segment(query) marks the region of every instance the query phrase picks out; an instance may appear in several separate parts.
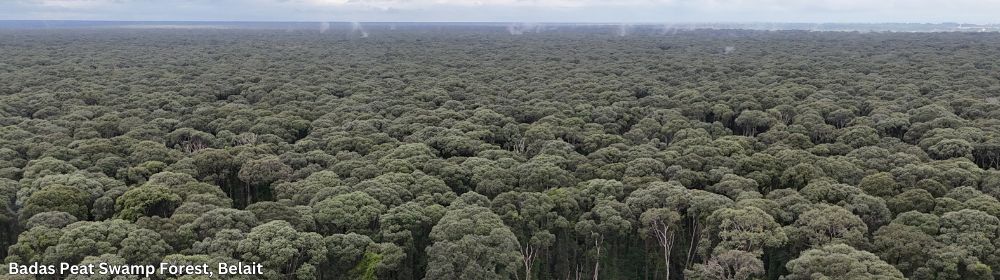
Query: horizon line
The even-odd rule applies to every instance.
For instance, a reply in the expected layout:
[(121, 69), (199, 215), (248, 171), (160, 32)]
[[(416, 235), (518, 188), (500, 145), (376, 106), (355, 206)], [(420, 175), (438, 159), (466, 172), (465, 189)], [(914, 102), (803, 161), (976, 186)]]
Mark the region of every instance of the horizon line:
[(233, 23), (452, 23), (491, 24), (593, 24), (621, 25), (623, 24), (636, 25), (687, 24), (918, 24), (939, 25), (946, 24), (969, 25), (1000, 25), (1000, 22), (992, 23), (967, 23), (951, 21), (933, 22), (884, 21), (878, 22), (846, 21), (842, 22), (832, 21), (818, 21), (814, 22), (806, 21), (636, 21), (632, 22), (628, 21), (553, 21), (351, 21), (333, 20), (327, 21), (305, 20), (191, 20), (126, 20), (104, 19), (97, 20), (91, 19), (0, 19), (0, 22), (40, 22), (51, 21), (74, 22), (178, 22), (197, 23), (201, 22), (212, 23), (222, 23), (226, 22)]

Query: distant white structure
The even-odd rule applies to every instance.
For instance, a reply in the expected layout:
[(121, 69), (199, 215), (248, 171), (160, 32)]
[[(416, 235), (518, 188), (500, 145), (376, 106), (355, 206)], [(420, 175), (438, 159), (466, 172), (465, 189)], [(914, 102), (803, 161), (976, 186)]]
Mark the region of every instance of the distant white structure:
[(352, 22), (352, 28), (351, 33), (359, 32), (361, 36), (361, 38), (367, 38), (369, 35), (367, 31), (362, 27), (360, 22)]
[(535, 23), (514, 23), (507, 25), (507, 31), (512, 35), (522, 35), (527, 32), (540, 33), (542, 29), (542, 25)]
[(724, 49), (724, 54), (729, 54), (735, 51), (737, 49), (733, 46), (726, 46)]
[(625, 24), (620, 24), (618, 27), (617, 35), (621, 37), (627, 36), (628, 34), (628, 28), (629, 26)]

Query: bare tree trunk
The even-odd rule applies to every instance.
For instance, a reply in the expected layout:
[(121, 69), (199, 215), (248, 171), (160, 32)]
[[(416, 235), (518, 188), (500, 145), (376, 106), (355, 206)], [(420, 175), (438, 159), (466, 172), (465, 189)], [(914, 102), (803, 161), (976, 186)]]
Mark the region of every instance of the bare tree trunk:
[(534, 259), (538, 249), (533, 249), (530, 245), (526, 245), (523, 249), (522, 247), (523, 262), (525, 266), (525, 280), (531, 280), (531, 272)]
[(669, 226), (665, 223), (658, 221), (654, 221), (651, 234), (652, 233), (663, 250), (663, 256), (666, 269), (666, 279), (670, 279), (671, 268), (670, 255), (672, 249), (673, 241), (675, 234)]
[(598, 280), (599, 278), (599, 274), (600, 256), (600, 248), (597, 249), (598, 256), (595, 262), (595, 264), (593, 280)]
[(246, 183), (245, 186), (244, 190), (245, 194), (244, 193), (245, 198), (244, 207), (249, 205), (250, 203), (250, 183)]
[(599, 278), (599, 269), (601, 254), (600, 255), (601, 249), (601, 245), (603, 237), (601, 237), (597, 240), (595, 240), (595, 246), (597, 251), (595, 264), (594, 271), (593, 280), (598, 280)]
[(692, 220), (692, 231), (690, 240), (688, 253), (687, 255), (685, 267), (690, 268), (693, 261), (695, 248), (697, 247), (697, 239), (699, 228), (699, 224), (698, 226), (697, 220)]
[(671, 264), (670, 259), (669, 259), (672, 248), (674, 236), (674, 232), (671, 231), (668, 236), (666, 244), (663, 245), (664, 253), (664, 257), (666, 269), (666, 279), (668, 280), (670, 279), (671, 269)]

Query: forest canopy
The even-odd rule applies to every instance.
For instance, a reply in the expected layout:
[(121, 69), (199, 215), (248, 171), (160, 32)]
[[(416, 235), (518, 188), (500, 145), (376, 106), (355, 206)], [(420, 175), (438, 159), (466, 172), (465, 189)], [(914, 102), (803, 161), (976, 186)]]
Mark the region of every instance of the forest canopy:
[[(400, 27), (376, 24), (362, 34), (353, 30), (71, 29), (0, 30), (0, 194), (6, 201), (0, 208), (0, 256), (8, 263), (202, 264), (253, 262), (263, 265), (264, 276), (235, 276), (231, 279), (995, 279), (1000, 272), (1000, 33), (886, 33), (659, 29), (650, 27), (565, 27), (515, 31), (481, 26)], [(85, 279), (65, 274), (51, 279)]]

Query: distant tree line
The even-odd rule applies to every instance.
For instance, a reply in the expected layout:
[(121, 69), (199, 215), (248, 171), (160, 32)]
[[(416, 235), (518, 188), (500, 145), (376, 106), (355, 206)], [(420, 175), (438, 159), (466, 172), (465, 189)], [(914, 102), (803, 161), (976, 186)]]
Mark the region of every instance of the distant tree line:
[[(1000, 270), (1000, 33), (849, 33), (710, 30), (667, 32), (644, 28), (626, 35), (595, 27), (548, 30), (516, 36), (494, 27), (436, 27), (393, 31), (370, 28), (368, 39), (337, 32), (254, 30), (0, 30), (0, 197), (0, 241), (5, 262), (30, 263), (194, 264), (244, 261), (262, 263), (269, 279), (995, 279)], [(51, 279), (139, 279), (74, 276)]]

